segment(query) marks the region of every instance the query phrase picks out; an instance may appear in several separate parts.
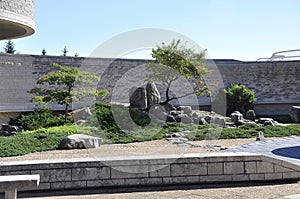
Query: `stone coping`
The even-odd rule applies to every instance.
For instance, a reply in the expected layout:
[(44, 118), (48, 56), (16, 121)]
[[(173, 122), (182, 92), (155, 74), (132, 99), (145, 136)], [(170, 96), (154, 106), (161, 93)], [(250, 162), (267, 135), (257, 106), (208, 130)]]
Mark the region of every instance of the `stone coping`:
[(257, 157), (257, 158), (261, 157), (261, 155), (253, 153), (245, 152), (226, 152), (222, 153), (216, 152), (210, 152), (206, 153), (199, 153), (177, 154), (173, 154), (151, 155), (140, 155), (124, 156), (104, 157), (84, 158), (77, 158), (55, 159), (48, 159), (34, 160), (18, 161), (14, 161), (0, 162), (0, 167), (2, 166), (23, 165), (33, 165), (38, 164), (36, 165), (47, 164), (53, 164), (58, 163), (56, 164), (67, 163), (72, 163), (95, 162), (121, 161), (144, 160), (173, 160), (185, 158), (210, 158), (221, 157), (226, 158), (233, 157), (231, 158), (240, 157)]

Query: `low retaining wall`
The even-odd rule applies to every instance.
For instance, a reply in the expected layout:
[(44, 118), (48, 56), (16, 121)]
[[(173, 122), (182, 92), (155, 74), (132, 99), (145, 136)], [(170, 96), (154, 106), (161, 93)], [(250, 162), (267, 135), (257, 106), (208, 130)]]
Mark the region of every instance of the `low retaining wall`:
[(110, 187), (133, 186), (161, 185), (184, 184), (193, 184), (223, 182), (259, 181), (282, 180), (291, 179), (298, 180), (300, 168), (296, 165), (260, 155), (245, 153), (209, 153), (205, 154), (166, 155), (152, 156), (145, 156), (123, 157), (118, 158), (84, 159), (53, 160), (0, 163), (0, 167), (1, 175), (40, 174), (40, 183), (39, 190), (73, 189), (93, 187)]

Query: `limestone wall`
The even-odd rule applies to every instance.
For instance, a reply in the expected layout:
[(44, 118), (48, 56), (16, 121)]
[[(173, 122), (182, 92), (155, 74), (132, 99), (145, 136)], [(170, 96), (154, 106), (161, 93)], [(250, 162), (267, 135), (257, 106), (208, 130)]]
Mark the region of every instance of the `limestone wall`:
[(96, 187), (107, 187), (144, 186), (155, 185), (160, 186), (164, 185), (185, 184), (193, 184), (227, 182), (271, 181), (274, 180), (299, 180), (299, 166), (261, 155), (245, 153), (212, 153), (208, 154), (195, 154), (175, 155), (141, 156), (117, 158), (82, 159), (26, 161), (6, 163), (2, 162), (0, 166), (1, 175), (19, 175), (40, 174), (40, 185), (38, 189), (43, 190), (74, 189)]
[[(129, 94), (128, 85), (137, 87), (146, 85), (145, 77), (146, 75), (143, 68), (145, 65), (145, 60), (116, 59), (90, 58), (54, 56), (22, 55), (16, 55), (0, 54), (0, 78), (1, 82), (0, 89), (0, 112), (16, 112), (31, 111), (35, 107), (29, 102), (32, 96), (26, 92), (35, 87), (36, 78), (54, 69), (51, 66), (52, 63), (58, 63), (64, 65), (70, 65), (78, 67), (84, 71), (90, 71), (101, 78), (100, 82), (93, 86), (100, 89), (105, 88), (111, 92), (106, 102), (115, 101), (125, 103), (129, 103)], [(255, 91), (257, 99), (256, 105), (258, 114), (268, 115), (268, 113), (273, 114), (288, 114), (291, 106), (300, 103), (299, 97), (300, 91), (300, 61), (270, 62), (241, 62), (232, 60), (214, 61), (221, 75), (224, 85), (227, 86), (231, 83), (239, 83), (244, 84)], [(197, 102), (204, 107), (211, 104), (210, 97), (199, 97)], [(213, 72), (207, 78), (210, 82), (215, 83), (215, 79), (218, 78)], [(183, 104), (191, 104), (192, 102), (187, 99)], [(207, 67), (212, 68), (213, 64), (208, 62)], [(60, 106), (54, 106), (53, 109), (60, 109)], [(179, 89), (185, 89), (178, 85)]]

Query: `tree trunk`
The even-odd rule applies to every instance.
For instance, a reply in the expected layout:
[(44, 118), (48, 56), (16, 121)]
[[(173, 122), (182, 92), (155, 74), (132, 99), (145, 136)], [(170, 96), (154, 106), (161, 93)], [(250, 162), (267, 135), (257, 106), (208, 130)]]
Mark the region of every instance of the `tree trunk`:
[(67, 123), (68, 109), (69, 105), (67, 104), (66, 103), (65, 109), (64, 122), (65, 125)]

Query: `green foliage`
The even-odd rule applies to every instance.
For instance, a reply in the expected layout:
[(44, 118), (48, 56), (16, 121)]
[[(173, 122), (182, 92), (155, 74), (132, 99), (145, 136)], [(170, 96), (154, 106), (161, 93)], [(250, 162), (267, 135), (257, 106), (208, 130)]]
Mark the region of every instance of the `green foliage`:
[[(25, 130), (35, 130), (37, 129), (63, 125), (65, 123), (64, 116), (62, 115), (53, 115), (51, 110), (47, 108), (39, 108), (34, 111), (34, 112), (27, 114), (23, 114), (13, 123), (16, 125), (22, 126)], [(67, 122), (68, 123), (72, 123), (72, 118), (68, 117)]]
[(69, 135), (77, 133), (76, 127), (72, 125), (73, 126), (66, 126), (54, 127), (46, 129), (40, 129), (33, 131), (29, 131), (22, 133), (20, 133), (14, 136), (6, 137), (0, 137), (0, 157), (6, 157), (11, 156), (24, 155), (30, 153), (42, 151), (53, 150), (57, 149), (59, 145), (63, 138)]
[(196, 141), (198, 140), (209, 139), (210, 136), (211, 138), (211, 133), (220, 133), (218, 138), (216, 139), (226, 139), (247, 138), (256, 138), (259, 131), (260, 131), (264, 132), (264, 136), (267, 137), (281, 137), (293, 135), (300, 135), (300, 125), (277, 126), (258, 126), (254, 124), (245, 124), (247, 125), (243, 125), (236, 128), (230, 128), (218, 129), (209, 125), (201, 125), (201, 126), (193, 136), (191, 139)]
[[(156, 61), (147, 63), (146, 68), (150, 73), (149, 77), (149, 81), (156, 81), (161, 83), (166, 89), (166, 101), (160, 104), (165, 104), (172, 100), (177, 98), (181, 98), (195, 93), (195, 94), (199, 95), (207, 91), (207, 87), (203, 84), (203, 77), (208, 71), (204, 65), (205, 56), (205, 52), (197, 53), (192, 49), (187, 48), (183, 45), (180, 44), (180, 40), (174, 41), (169, 45), (162, 44), (162, 46), (157, 46), (157, 48), (152, 50), (152, 56)], [(181, 77), (185, 77), (187, 79), (195, 78), (199, 80), (198, 84), (193, 84), (194, 92), (190, 93), (186, 93), (182, 96), (178, 96), (175, 98), (171, 98), (169, 95), (169, 90), (172, 83)]]
[(52, 71), (45, 75), (39, 78), (36, 83), (41, 86), (33, 89), (28, 92), (35, 94), (36, 96), (32, 98), (32, 102), (37, 102), (41, 104), (57, 103), (65, 106), (65, 121), (67, 118), (68, 109), (71, 103), (75, 101), (79, 101), (83, 98), (92, 98), (98, 96), (103, 97), (107, 94), (107, 90), (87, 89), (83, 87), (86, 86), (91, 85), (100, 79), (89, 72), (81, 72), (78, 68), (69, 66), (64, 66), (56, 64), (52, 64), (57, 70)]
[(8, 40), (4, 47), (5, 53), (8, 53), (13, 54), (17, 51), (14, 49), (14, 43), (10, 40)]
[(225, 90), (226, 95), (227, 99), (227, 114), (231, 114), (234, 111), (239, 111), (244, 114), (248, 111), (248, 110), (253, 109), (253, 105), (256, 100), (254, 91), (253, 91), (249, 89), (244, 85), (236, 84), (232, 84), (230, 87)]
[[(102, 137), (106, 142), (115, 143), (126, 143), (136, 141), (142, 141), (156, 139), (161, 139), (163, 135), (159, 136), (157, 134), (153, 135), (153, 132), (159, 132), (158, 127), (154, 126), (150, 127), (146, 126), (150, 123), (150, 119), (147, 113), (137, 109), (133, 109), (119, 105), (113, 105), (113, 106), (101, 103), (96, 103), (91, 109), (91, 111), (96, 113), (96, 117), (91, 117), (87, 119), (87, 123), (84, 125), (92, 126), (96, 126), (94, 127), (100, 126), (101, 130), (104, 130), (101, 133), (103, 137)], [(115, 121), (113, 112), (117, 113), (119, 119), (118, 123)], [(123, 124), (122, 129), (121, 129), (118, 124)], [(136, 126), (143, 127), (147, 128), (135, 128)], [(128, 119), (132, 120), (133, 123), (128, 122)], [(130, 117), (128, 118), (128, 112)]]

